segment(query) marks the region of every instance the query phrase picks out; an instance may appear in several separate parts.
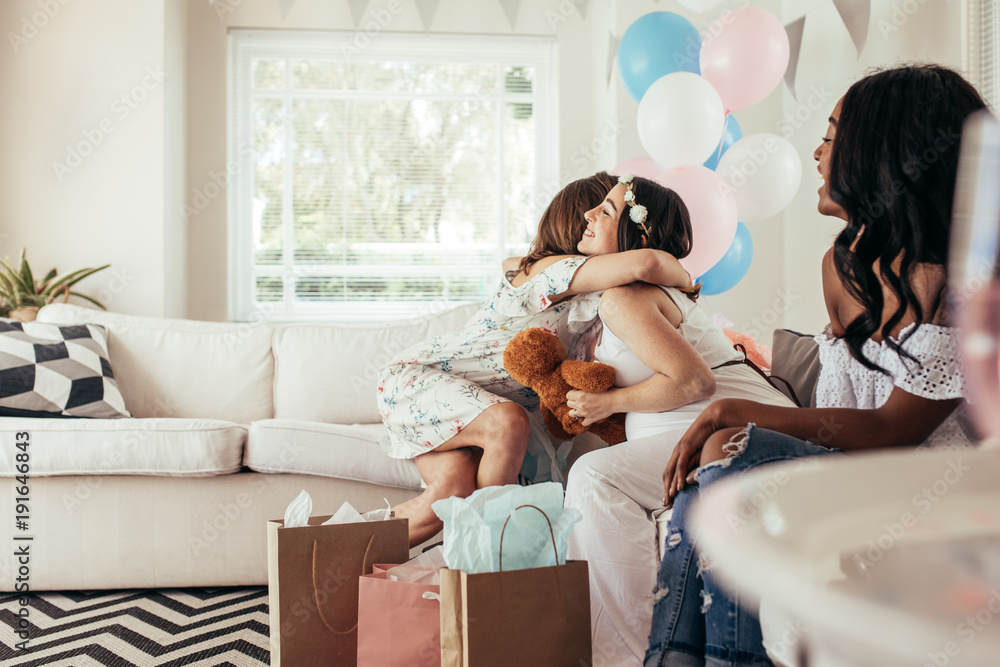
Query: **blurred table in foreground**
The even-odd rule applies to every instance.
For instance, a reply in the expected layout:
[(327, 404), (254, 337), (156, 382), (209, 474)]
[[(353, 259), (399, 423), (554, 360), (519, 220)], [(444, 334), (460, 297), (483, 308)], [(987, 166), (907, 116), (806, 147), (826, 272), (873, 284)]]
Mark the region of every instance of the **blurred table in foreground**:
[(829, 457), (778, 464), (726, 480), (706, 491), (693, 511), (693, 521), (703, 550), (717, 567), (722, 584), (739, 584), (747, 599), (763, 600), (762, 623), (769, 654), (792, 657), (810, 666), (935, 667), (1000, 665), (1000, 452), (979, 450), (915, 451), (911, 450)]

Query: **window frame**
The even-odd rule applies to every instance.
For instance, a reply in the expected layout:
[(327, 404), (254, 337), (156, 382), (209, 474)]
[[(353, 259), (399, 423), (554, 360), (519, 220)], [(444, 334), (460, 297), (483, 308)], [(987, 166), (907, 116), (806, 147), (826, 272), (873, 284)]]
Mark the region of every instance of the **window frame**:
[[(548, 185), (559, 180), (559, 131), (557, 41), (551, 36), (525, 36), (410, 33), (384, 33), (375, 37), (357, 56), (357, 32), (231, 29), (228, 38), (227, 171), (230, 177), (227, 192), (228, 244), (228, 316), (230, 321), (378, 322), (417, 316), (470, 301), (376, 301), (317, 303), (296, 300), (288, 282), (310, 273), (295, 268), (294, 257), (292, 196), (282, 196), (282, 220), (285, 238), (281, 275), (285, 282), (282, 301), (256, 302), (257, 269), (253, 236), (254, 157), (253, 144), (254, 59), (286, 59), (286, 86), (279, 93), (287, 109), (293, 103), (294, 92), (291, 86), (291, 63), (293, 59), (344, 60), (348, 53), (359, 59), (395, 59), (410, 62), (441, 62), (443, 57), (451, 56), (451, 62), (536, 67), (532, 93), (507, 93), (502, 84), (487, 99), (496, 101), (501, 139), (498, 145), (498, 233), (496, 275), (499, 280), (507, 224), (503, 184), (503, 116), (507, 102), (523, 101), (530, 96), (536, 123), (534, 153), (536, 158), (532, 200), (536, 222), (548, 201), (538, 201), (541, 194), (548, 192)], [(292, 117), (285, 118), (286, 147), (291, 147)], [(291, 164), (285, 168), (285, 193), (291, 193)], [(503, 67), (498, 68), (498, 85), (503, 83)]]

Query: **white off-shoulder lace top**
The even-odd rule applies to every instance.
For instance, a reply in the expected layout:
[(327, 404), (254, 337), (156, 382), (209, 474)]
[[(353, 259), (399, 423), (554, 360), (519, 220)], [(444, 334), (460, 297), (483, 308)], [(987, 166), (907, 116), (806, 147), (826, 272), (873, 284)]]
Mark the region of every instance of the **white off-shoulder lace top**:
[[(818, 407), (874, 409), (884, 405), (895, 386), (915, 396), (936, 400), (967, 398), (966, 380), (959, 358), (957, 331), (953, 328), (926, 324), (912, 324), (902, 330), (899, 337), (904, 350), (915, 357), (917, 361), (901, 357), (884, 342), (866, 341), (862, 350), (866, 357), (888, 371), (889, 376), (867, 368), (852, 356), (845, 340), (832, 336), (829, 325), (815, 340), (819, 343), (821, 371), (818, 379), (816, 401)], [(973, 445), (973, 437), (964, 424), (965, 405), (963, 401), (920, 447), (955, 447)]]

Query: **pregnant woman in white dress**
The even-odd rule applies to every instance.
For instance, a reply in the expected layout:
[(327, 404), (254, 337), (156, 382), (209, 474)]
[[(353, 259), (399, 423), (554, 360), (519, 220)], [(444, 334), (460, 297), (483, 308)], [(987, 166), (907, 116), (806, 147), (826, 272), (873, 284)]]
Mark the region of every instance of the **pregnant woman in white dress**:
[[(600, 316), (604, 329), (593, 357), (616, 368), (616, 389), (598, 395), (575, 391), (568, 394), (568, 404), (586, 424), (616, 412), (626, 412), (627, 442), (588, 453), (575, 462), (569, 476), (565, 506), (579, 508), (584, 518), (571, 534), (568, 558), (589, 561), (595, 666), (641, 665), (648, 642), (658, 561), (653, 513), (664, 508), (662, 472), (676, 442), (701, 411), (720, 398), (745, 398), (769, 405), (792, 406), (791, 402), (746, 364), (719, 327), (712, 323), (690, 294), (677, 289), (635, 284), (606, 291), (600, 302)], [(651, 248), (664, 241), (653, 222), (642, 236), (634, 229), (615, 229), (596, 220), (579, 249), (594, 253), (641, 243)]]
[[(584, 308), (570, 297), (640, 280), (666, 285), (690, 285), (690, 278), (667, 248), (634, 250), (597, 257), (571, 255), (584, 231), (589, 208), (598, 205), (617, 221), (630, 215), (623, 199), (625, 189), (605, 173), (570, 185), (557, 196), (542, 219), (533, 253), (512, 268), (492, 296), (462, 329), (425, 341), (401, 353), (397, 359), (381, 370), (378, 386), (378, 401), (381, 416), (390, 433), (381, 443), (389, 457), (414, 459), (428, 488), (418, 497), (395, 508), (396, 515), (410, 520), (410, 542), (413, 546), (434, 535), (442, 526), (430, 505), (440, 498), (469, 495), (479, 487), (516, 483), (530, 441), (546, 438), (543, 425), (533, 429), (530, 416), (538, 413), (538, 396), (512, 379), (503, 367), (502, 354), (511, 338), (526, 327), (541, 327), (555, 334), (570, 348), (592, 321), (595, 307)], [(649, 219), (661, 222), (676, 219), (683, 205), (675, 194), (652, 182), (639, 179), (634, 194), (647, 201)], [(541, 445), (537, 445), (528, 475), (537, 481), (556, 477)], [(689, 251), (690, 225), (678, 243), (681, 257)]]

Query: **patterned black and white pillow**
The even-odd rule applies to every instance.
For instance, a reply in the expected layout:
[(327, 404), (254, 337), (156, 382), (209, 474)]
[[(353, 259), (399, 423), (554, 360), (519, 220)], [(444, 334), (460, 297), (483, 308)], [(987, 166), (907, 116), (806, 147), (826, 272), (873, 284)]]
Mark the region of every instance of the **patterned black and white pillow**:
[(18, 321), (0, 318), (0, 416), (117, 418), (130, 417), (109, 362), (106, 327), (92, 324), (69, 326), (32, 322), (23, 323)]

